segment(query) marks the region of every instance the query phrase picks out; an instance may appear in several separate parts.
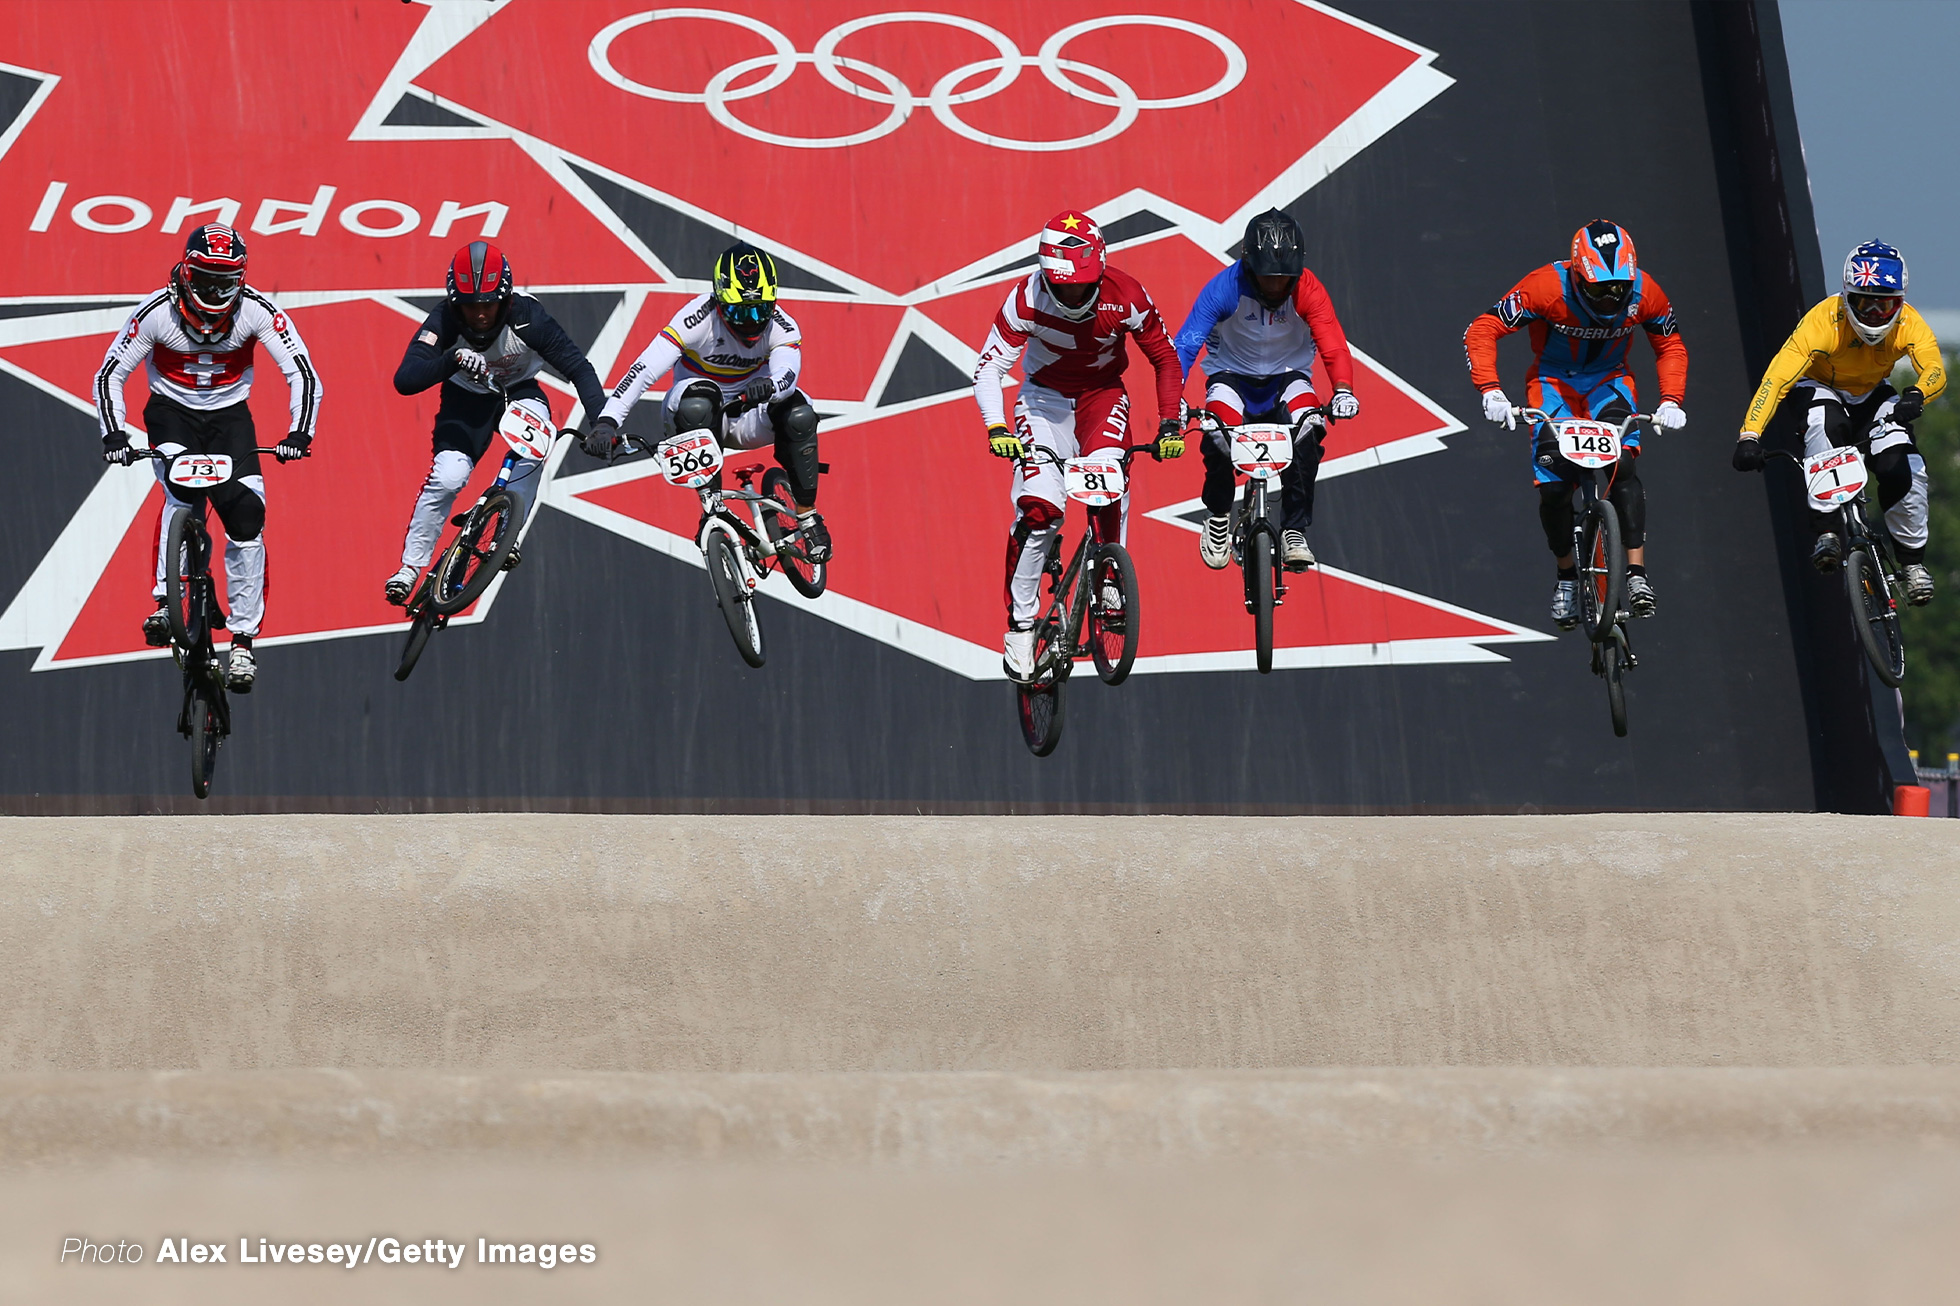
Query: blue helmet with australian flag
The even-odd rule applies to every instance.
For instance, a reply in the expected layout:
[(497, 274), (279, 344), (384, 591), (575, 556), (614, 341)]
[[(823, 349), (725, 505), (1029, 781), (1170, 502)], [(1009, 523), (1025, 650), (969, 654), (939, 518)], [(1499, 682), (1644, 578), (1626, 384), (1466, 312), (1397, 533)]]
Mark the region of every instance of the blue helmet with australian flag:
[(1904, 305), (1908, 279), (1907, 267), (1900, 252), (1894, 247), (1881, 241), (1868, 241), (1858, 246), (1847, 256), (1843, 271), (1843, 301), (1847, 316), (1855, 332), (1869, 346), (1879, 345), (1896, 325)]

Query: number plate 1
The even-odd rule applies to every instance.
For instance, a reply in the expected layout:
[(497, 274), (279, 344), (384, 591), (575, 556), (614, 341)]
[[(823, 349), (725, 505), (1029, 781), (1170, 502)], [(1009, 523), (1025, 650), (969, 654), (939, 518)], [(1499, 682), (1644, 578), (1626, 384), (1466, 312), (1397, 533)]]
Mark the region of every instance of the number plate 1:
[(513, 403), (506, 410), (498, 428), (501, 436), (511, 448), (524, 457), (541, 460), (549, 455), (556, 433), (548, 420), (541, 418), (528, 406), (522, 403)]
[(1067, 497), (1092, 507), (1103, 507), (1120, 502), (1125, 488), (1125, 473), (1122, 459), (1109, 455), (1091, 455), (1066, 460), (1063, 470)]
[(1584, 420), (1557, 422), (1555, 429), (1560, 454), (1567, 460), (1583, 468), (1594, 469), (1611, 465), (1619, 460), (1621, 447), (1617, 428), (1608, 424)]
[(1230, 453), (1233, 464), (1239, 472), (1256, 479), (1268, 480), (1278, 477), (1293, 460), (1292, 429), (1284, 425), (1268, 423), (1252, 423), (1233, 428), (1230, 437)]
[(723, 465), (723, 452), (715, 435), (707, 431), (697, 431), (675, 436), (660, 444), (655, 451), (665, 479), (675, 485), (690, 488), (699, 488), (709, 483)]
[(1807, 492), (1814, 506), (1823, 511), (1831, 511), (1861, 494), (1867, 484), (1868, 478), (1863, 459), (1855, 447), (1834, 448), (1804, 460), (1804, 469)]
[(203, 455), (187, 454), (178, 457), (170, 463), (168, 477), (169, 483), (191, 489), (207, 489), (226, 483), (232, 478), (233, 460), (229, 455)]

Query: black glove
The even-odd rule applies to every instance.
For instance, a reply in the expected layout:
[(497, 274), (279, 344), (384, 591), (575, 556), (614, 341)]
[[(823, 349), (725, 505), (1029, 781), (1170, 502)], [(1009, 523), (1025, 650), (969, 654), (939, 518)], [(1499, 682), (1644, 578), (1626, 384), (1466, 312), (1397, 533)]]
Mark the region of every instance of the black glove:
[(1916, 385), (1905, 389), (1899, 396), (1891, 411), (1890, 420), (1903, 424), (1916, 421), (1924, 412), (1925, 398), (1922, 391)]
[(775, 398), (776, 387), (772, 378), (759, 376), (750, 380), (745, 386), (741, 396), (743, 409), (758, 407)]
[(615, 456), (623, 442), (616, 423), (609, 418), (599, 417), (582, 440), (582, 448), (589, 456), (610, 460)]
[(1732, 456), (1732, 465), (1735, 470), (1743, 472), (1758, 471), (1762, 469), (1765, 462), (1763, 450), (1759, 440), (1753, 437), (1741, 438), (1736, 444)]
[(280, 463), (284, 464), (307, 456), (307, 451), (313, 439), (313, 435), (300, 431), (295, 431), (288, 434), (275, 448), (275, 456)]
[(127, 434), (119, 429), (115, 429), (102, 436), (103, 451), (102, 456), (105, 463), (127, 466), (133, 461), (134, 452), (131, 448)]

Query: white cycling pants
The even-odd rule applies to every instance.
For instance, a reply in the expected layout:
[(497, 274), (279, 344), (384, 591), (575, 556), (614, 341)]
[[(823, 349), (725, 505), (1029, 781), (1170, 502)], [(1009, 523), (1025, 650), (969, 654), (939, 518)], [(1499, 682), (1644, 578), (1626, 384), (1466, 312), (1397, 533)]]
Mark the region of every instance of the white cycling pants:
[[(225, 540), (225, 564), (227, 583), (227, 627), (234, 634), (256, 638), (264, 617), (266, 555), (263, 533), (248, 541)], [(161, 603), (165, 593), (164, 575), (169, 527), (174, 514), (186, 507), (164, 479), (166, 464), (155, 463), (158, 478), (164, 489), (164, 505), (159, 524), (153, 597)], [(245, 486), (264, 503), (266, 497), (263, 475), (241, 477), (236, 483)]]

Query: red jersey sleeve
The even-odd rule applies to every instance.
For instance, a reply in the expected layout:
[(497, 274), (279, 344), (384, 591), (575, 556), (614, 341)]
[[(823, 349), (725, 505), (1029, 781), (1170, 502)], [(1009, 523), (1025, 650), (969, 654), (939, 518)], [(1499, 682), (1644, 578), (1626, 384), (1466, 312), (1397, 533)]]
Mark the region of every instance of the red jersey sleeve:
[(1295, 310), (1308, 325), (1318, 353), (1325, 363), (1327, 376), (1334, 388), (1352, 389), (1353, 363), (1344, 332), (1324, 286), (1311, 271), (1302, 271), (1294, 296)]
[(1675, 313), (1666, 294), (1651, 277), (1647, 277), (1640, 307), (1639, 323), (1645, 330), (1655, 353), (1657, 377), (1662, 399), (1679, 405), (1684, 402), (1689, 353), (1678, 331)]
[(1557, 267), (1554, 263), (1531, 271), (1491, 308), (1473, 320), (1466, 331), (1464, 341), (1467, 363), (1473, 383), (1481, 393), (1501, 387), (1497, 367), (1497, 344), (1502, 338), (1543, 317), (1546, 310), (1563, 295)]
[(1174, 420), (1179, 417), (1184, 385), (1183, 369), (1152, 298), (1140, 283), (1134, 283), (1135, 289), (1125, 325), (1154, 369), (1160, 420)]

